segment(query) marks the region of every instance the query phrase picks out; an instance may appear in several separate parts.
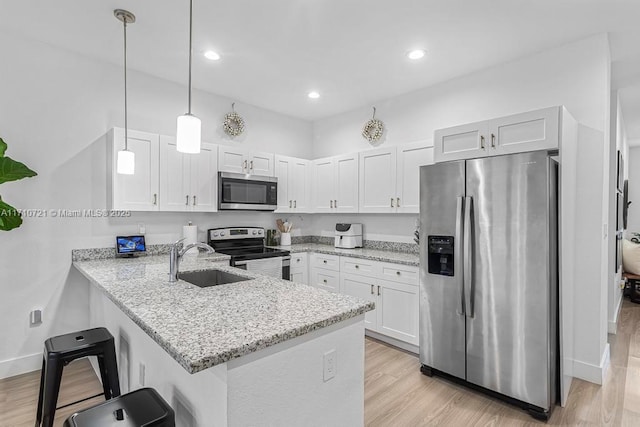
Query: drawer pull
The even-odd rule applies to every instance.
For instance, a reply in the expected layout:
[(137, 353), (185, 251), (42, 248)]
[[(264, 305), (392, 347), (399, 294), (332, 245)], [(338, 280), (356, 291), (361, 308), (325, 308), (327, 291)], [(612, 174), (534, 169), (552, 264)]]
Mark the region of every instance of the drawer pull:
[(298, 263), (302, 260), (298, 258), (297, 260), (296, 258), (296, 262), (298, 262)]
[(359, 265), (355, 265), (355, 268), (358, 269), (359, 269)]
[(401, 272), (399, 271), (396, 272), (397, 275), (401, 275)]
[(327, 281), (326, 278), (325, 280), (324, 278), (323, 281), (326, 285)]
[(323, 263), (326, 264), (327, 264), (327, 260), (323, 260)]

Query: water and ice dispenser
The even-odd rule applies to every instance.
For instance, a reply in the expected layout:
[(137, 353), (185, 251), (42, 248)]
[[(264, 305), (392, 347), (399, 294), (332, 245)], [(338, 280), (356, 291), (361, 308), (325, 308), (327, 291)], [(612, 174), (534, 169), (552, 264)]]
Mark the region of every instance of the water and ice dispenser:
[(454, 236), (428, 236), (428, 273), (447, 276), (454, 276)]

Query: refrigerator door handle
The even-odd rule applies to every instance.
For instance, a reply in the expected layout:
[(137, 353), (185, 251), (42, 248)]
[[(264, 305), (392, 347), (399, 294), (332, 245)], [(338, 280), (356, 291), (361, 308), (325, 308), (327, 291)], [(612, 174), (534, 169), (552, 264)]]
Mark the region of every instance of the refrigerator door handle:
[(473, 244), (472, 240), (473, 234), (472, 218), (473, 212), (473, 197), (465, 197), (464, 223), (463, 228), (463, 280), (465, 313), (467, 317), (472, 318), (474, 317), (474, 293), (475, 295), (473, 272), (473, 263), (474, 259), (473, 252)]
[(456, 226), (454, 240), (454, 246), (455, 250), (454, 259), (454, 277), (457, 277), (459, 282), (460, 296), (459, 307), (456, 311), (458, 315), (464, 316), (465, 312), (464, 265), (463, 241), (464, 237), (464, 221), (465, 201), (463, 196), (457, 197), (456, 216)]

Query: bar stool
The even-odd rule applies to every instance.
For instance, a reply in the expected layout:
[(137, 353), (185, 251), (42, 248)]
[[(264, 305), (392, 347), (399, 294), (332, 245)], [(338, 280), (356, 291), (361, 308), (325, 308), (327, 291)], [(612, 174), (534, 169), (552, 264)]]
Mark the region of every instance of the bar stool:
[(45, 342), (36, 420), (36, 426), (51, 427), (53, 424), (59, 392), (62, 377), (63, 367), (67, 365), (72, 361), (87, 356), (97, 356), (103, 387), (103, 393), (83, 399), (74, 403), (80, 402), (104, 394), (106, 400), (120, 396), (120, 390), (114, 341), (113, 337), (106, 328), (95, 328), (49, 338)]
[(175, 414), (173, 410), (159, 394), (153, 388), (142, 388), (125, 394), (87, 409), (75, 413), (66, 420), (63, 427), (175, 427)]

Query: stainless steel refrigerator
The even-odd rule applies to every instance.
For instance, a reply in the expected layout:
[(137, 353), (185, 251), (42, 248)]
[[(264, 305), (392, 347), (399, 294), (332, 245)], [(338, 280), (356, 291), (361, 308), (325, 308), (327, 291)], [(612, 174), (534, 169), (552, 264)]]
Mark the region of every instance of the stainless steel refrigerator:
[(442, 163), (420, 167), (420, 238), (421, 262), (420, 285), (420, 351), (421, 371), (426, 375), (441, 374), (454, 377), (470, 385), (519, 405), (538, 418), (548, 419), (557, 397), (558, 341), (557, 163), (548, 151), (542, 151)]

